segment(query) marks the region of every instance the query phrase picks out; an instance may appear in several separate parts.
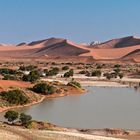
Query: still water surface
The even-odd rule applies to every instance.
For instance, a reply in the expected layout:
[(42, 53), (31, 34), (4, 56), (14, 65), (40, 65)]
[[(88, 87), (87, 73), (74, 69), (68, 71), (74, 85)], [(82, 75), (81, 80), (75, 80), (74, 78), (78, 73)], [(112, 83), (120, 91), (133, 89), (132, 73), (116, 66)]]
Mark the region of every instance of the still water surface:
[[(101, 87), (85, 87), (88, 91), (88, 93), (80, 95), (75, 95), (58, 98), (46, 100), (43, 102), (39, 104), (29, 107), (23, 108), (18, 109), (18, 111), (27, 113), (28, 114), (32, 115), (33, 119), (37, 120), (46, 121), (62, 126), (68, 127), (81, 128), (115, 128), (136, 129), (140, 129), (140, 92), (133, 90), (135, 89), (129, 88), (115, 88), (105, 87), (107, 88)], [(1, 119), (3, 114), (0, 115)]]

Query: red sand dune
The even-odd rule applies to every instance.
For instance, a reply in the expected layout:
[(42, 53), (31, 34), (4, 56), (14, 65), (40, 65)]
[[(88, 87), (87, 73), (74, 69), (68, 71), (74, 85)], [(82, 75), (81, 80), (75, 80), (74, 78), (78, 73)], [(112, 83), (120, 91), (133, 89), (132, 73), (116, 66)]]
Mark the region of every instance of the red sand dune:
[(88, 49), (84, 48), (81, 46), (66, 40), (67, 39), (51, 38), (49, 39), (37, 41), (32, 42), (28, 44), (24, 43), (21, 43), (17, 45), (1, 45), (0, 48), (0, 57), (33, 57), (52, 56), (56, 57), (57, 56), (77, 56), (83, 53), (85, 53), (89, 52)]
[(136, 61), (140, 61), (140, 39), (129, 36), (130, 37), (126, 37), (117, 39), (113, 39), (97, 45), (90, 46), (80, 45), (65, 39), (59, 38), (51, 38), (32, 42), (27, 44), (28, 43), (21, 43), (17, 45), (5, 45), (1, 44), (0, 47), (0, 57), (2, 58), (6, 57), (21, 58), (40, 58), (44, 57), (54, 59), (52, 58), (56, 58), (63, 59), (61, 58), (72, 60), (80, 59), (84, 58), (84, 60), (90, 60), (90, 62), (92, 57), (95, 60), (127, 60), (132, 59)]
[(120, 48), (127, 47), (131, 46), (140, 45), (140, 38), (138, 38), (131, 36), (127, 36), (129, 37), (126, 37), (115, 39), (110, 40), (99, 44), (90, 46), (90, 47), (95, 48), (105, 49), (106, 48)]

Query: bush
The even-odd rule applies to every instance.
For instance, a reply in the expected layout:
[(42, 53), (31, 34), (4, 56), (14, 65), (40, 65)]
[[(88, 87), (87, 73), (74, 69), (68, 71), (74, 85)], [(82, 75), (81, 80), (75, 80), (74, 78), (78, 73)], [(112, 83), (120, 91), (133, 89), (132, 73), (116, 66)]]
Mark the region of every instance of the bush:
[(30, 65), (28, 66), (21, 66), (20, 65), (19, 70), (26, 71), (32, 71), (36, 69), (37, 67), (38, 66)]
[(66, 85), (70, 86), (74, 86), (75, 88), (75, 86), (81, 88), (81, 84), (80, 83), (73, 80)]
[(16, 76), (7, 74), (5, 76), (4, 74), (3, 80), (18, 80), (18, 78)]
[(124, 75), (122, 74), (124, 73), (119, 73), (119, 75), (118, 75), (120, 79), (122, 79)]
[(110, 74), (107, 74), (106, 77), (106, 79), (110, 80), (110, 79), (114, 77)]
[(1, 75), (6, 74), (16, 74), (16, 71), (12, 69), (5, 68), (1, 68), (0, 70), (0, 74), (3, 74)]
[(63, 65), (62, 70), (68, 70), (70, 68), (68, 66), (64, 66)]
[(117, 64), (116, 65), (115, 63), (114, 68), (120, 68), (121, 65)]
[(110, 80), (112, 78), (117, 78), (117, 74), (113, 72), (111, 73), (104, 73), (104, 75), (106, 78), (106, 79)]
[(115, 72), (117, 73), (115, 74), (119, 74), (120, 70), (119, 68), (115, 68), (114, 71)]
[(28, 128), (31, 124), (32, 122), (32, 117), (29, 115), (27, 115), (23, 113), (21, 113), (20, 116), (19, 120), (20, 120), (22, 125)]
[(34, 84), (33, 91), (37, 93), (50, 94), (54, 93), (56, 90), (56, 88), (54, 86), (50, 85), (49, 85), (46, 83), (39, 83), (35, 85)]
[(56, 67), (52, 68), (52, 69), (48, 71), (46, 68), (45, 72), (46, 76), (53, 76), (58, 74), (59, 70), (59, 68)]
[(8, 91), (5, 91), (1, 92), (2, 99), (6, 100), (7, 101), (11, 104), (21, 105), (25, 104), (29, 101), (28, 97), (24, 95), (23, 91), (17, 90), (12, 90)]
[(9, 111), (7, 111), (4, 116), (8, 121), (13, 123), (17, 118), (18, 120), (19, 113), (17, 111), (11, 110)]
[(101, 75), (101, 71), (99, 70), (94, 70), (96, 71), (92, 71), (91, 76), (96, 76), (100, 77)]
[(97, 64), (96, 69), (101, 69), (102, 67), (102, 65), (98, 65)]
[(32, 71), (27, 75), (23, 75), (22, 80), (24, 81), (33, 82), (37, 81), (40, 77), (39, 73), (37, 72), (39, 71)]
[(63, 75), (65, 76), (63, 77), (69, 77), (73, 76), (74, 72), (73, 69), (71, 69)]

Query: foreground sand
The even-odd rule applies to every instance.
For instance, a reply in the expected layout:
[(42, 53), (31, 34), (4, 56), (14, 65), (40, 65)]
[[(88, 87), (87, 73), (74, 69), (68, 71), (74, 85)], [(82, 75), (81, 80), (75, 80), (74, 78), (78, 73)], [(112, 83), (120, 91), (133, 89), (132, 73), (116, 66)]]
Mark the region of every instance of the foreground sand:
[[(93, 86), (108, 87), (128, 87), (129, 85), (128, 84), (124, 84), (124, 85), (120, 83), (117, 81), (108, 81), (102, 80), (98, 78), (94, 78), (93, 80), (93, 78), (87, 79), (79, 78), (81, 79), (76, 78), (75, 77), (76, 81), (81, 82), (79, 83), (83, 86)], [(55, 80), (65, 84), (69, 83), (68, 82), (68, 80), (64, 78), (56, 78)], [(50, 79), (46, 78), (42, 78), (43, 81), (54, 81), (54, 79), (48, 78)]]
[(0, 140), (12, 140), (10, 139), (15, 140), (122, 140), (124, 139), (108, 137), (103, 136), (99, 136), (86, 134), (70, 132), (51, 131), (49, 130), (33, 130), (25, 129), (18, 127), (14, 126), (14, 127), (6, 125), (1, 124), (0, 127)]

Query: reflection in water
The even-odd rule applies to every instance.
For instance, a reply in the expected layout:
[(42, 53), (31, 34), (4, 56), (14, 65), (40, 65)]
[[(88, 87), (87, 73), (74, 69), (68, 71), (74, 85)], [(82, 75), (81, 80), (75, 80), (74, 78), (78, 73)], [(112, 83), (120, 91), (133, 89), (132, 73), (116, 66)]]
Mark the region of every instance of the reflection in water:
[[(105, 87), (107, 88), (99, 87), (87, 87), (86, 86), (88, 94), (69, 96), (63, 97), (46, 100), (43, 102), (39, 104), (29, 107), (21, 108), (17, 110), (20, 112), (24, 112), (28, 114), (32, 115), (33, 119), (44, 121), (48, 121), (57, 124), (61, 126), (69, 127), (82, 128), (117, 128), (136, 129), (140, 129), (140, 94), (135, 94), (139, 91), (136, 92), (135, 89), (131, 88), (115, 88)], [(2, 119), (2, 114), (1, 117)]]

